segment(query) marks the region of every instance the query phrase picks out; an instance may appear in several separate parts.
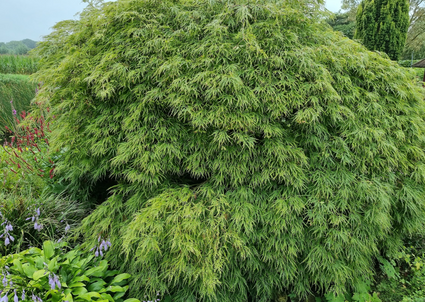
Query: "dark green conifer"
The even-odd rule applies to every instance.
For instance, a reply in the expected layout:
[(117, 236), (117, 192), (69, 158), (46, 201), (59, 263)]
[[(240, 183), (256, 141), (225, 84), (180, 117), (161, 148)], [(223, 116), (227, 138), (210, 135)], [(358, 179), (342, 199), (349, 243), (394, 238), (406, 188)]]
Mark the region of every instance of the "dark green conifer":
[(403, 236), (424, 228), (425, 134), (423, 91), (408, 72), (393, 62), (329, 29), (310, 3), (296, 1), (118, 0), (84, 12), (81, 21), (69, 21), (58, 24), (54, 32), (38, 45), (37, 52), (43, 57), (37, 78), (45, 84), (37, 99), (49, 106), (56, 117), (53, 127), (52, 150), (61, 149), (63, 155), (58, 161), (58, 172), (68, 179), (75, 191), (90, 192), (90, 186), (108, 177), (117, 180), (111, 196), (84, 221), (81, 231), (89, 240), (110, 236), (113, 246), (108, 256), (114, 264), (133, 274), (132, 293), (140, 297), (158, 290), (172, 295), (172, 301), (269, 301), (283, 292), (306, 296), (309, 291), (349, 290), (372, 278), (375, 256), (395, 253)]
[(356, 30), (354, 38), (360, 40), (368, 49), (380, 51), (387, 53), (392, 60), (398, 60), (403, 50), (406, 40), (409, 23), (409, 4), (408, 0), (363, 0), (360, 4), (358, 8), (356, 20)]

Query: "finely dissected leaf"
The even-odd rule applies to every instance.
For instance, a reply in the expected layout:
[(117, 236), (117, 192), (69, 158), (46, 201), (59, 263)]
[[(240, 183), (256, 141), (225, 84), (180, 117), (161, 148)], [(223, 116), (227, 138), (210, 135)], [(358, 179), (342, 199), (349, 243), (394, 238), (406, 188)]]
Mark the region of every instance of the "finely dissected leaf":
[(69, 192), (81, 199), (101, 204), (84, 221), (80, 231), (94, 244), (100, 235), (109, 236), (112, 246), (106, 257), (114, 264), (133, 275), (130, 294), (141, 299), (169, 295), (173, 301), (217, 301), (224, 302), (269, 301), (285, 292), (304, 297), (311, 291), (325, 292), (330, 289), (342, 297), (344, 291), (372, 278), (374, 261), (378, 255), (395, 252), (404, 235), (424, 228), (425, 134), (423, 90), (406, 70), (382, 56), (330, 30), (312, 1), (193, 1), (120, 0), (85, 10), (80, 21), (61, 22), (36, 51), (42, 57), (36, 78), (45, 84), (37, 97), (56, 116), (51, 140), (53, 149), (63, 150), (56, 170), (70, 183)]

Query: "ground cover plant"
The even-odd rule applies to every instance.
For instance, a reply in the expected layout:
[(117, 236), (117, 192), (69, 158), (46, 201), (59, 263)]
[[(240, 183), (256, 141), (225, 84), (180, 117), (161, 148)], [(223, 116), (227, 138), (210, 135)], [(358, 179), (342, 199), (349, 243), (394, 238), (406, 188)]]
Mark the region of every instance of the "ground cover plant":
[[(49, 241), (44, 241), (42, 249), (36, 248), (31, 248), (20, 253), (8, 255), (0, 258), (0, 268), (2, 272), (2, 281), (0, 285), (2, 301), (7, 297), (9, 301), (50, 301), (54, 302), (61, 301), (96, 301), (125, 302), (141, 302), (136, 299), (124, 299), (128, 286), (126, 281), (130, 278), (130, 274), (121, 274), (117, 271), (108, 269), (108, 262), (91, 253), (84, 252), (78, 247), (68, 251), (66, 243), (56, 243)], [(107, 250), (111, 244), (106, 241), (102, 241), (102, 250)]]
[(28, 76), (20, 75), (0, 74), (0, 142), (3, 143), (8, 133), (6, 126), (10, 129), (14, 129), (16, 122), (16, 118), (24, 111), (29, 110), (31, 101), (35, 96), (37, 85), (31, 82)]
[(0, 55), (0, 73), (7, 74), (24, 74), (28, 75), (33, 73), (37, 71), (37, 66), (38, 62), (37, 58), (31, 56), (25, 55)]
[(314, 1), (167, 1), (121, 0), (85, 10), (80, 21), (58, 23), (53, 33), (35, 49), (41, 60), (37, 80), (45, 84), (36, 99), (56, 116), (50, 143), (52, 150), (63, 150), (55, 172), (70, 182), (69, 193), (83, 200), (92, 200), (93, 192), (106, 183), (109, 194), (96, 194), (99, 207), (84, 220), (80, 230), (90, 244), (96, 242), (99, 235), (109, 237), (113, 245), (107, 259), (132, 274), (131, 294), (142, 299), (146, 293), (167, 293), (176, 301), (205, 301), (236, 302), (277, 300), (288, 294), (298, 298), (313, 294), (356, 292), (371, 282), (378, 257), (393, 257), (402, 245), (403, 236), (424, 230), (425, 133), (423, 91), (412, 74), (382, 54), (375, 53), (329, 29)]

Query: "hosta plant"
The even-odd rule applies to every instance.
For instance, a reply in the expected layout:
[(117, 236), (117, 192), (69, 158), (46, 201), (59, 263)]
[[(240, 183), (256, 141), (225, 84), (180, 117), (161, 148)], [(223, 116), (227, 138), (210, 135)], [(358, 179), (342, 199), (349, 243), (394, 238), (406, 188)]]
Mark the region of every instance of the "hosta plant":
[(79, 20), (59, 23), (36, 51), (41, 58), (39, 72), (34, 76), (45, 84), (36, 99), (50, 108), (56, 117), (50, 142), (52, 150), (63, 150), (63, 155), (57, 162), (57, 172), (70, 182), (69, 193), (101, 204), (83, 223), (80, 232), (95, 243), (99, 235), (110, 237), (113, 247), (107, 258), (133, 275), (131, 293), (142, 299), (146, 292), (169, 292), (174, 301), (217, 301), (224, 302), (269, 301), (290, 294), (301, 297), (311, 294), (354, 292), (364, 283), (371, 282), (377, 257), (394, 254), (400, 246), (404, 235), (424, 229), (425, 215), (425, 131), (423, 90), (408, 71), (381, 54), (375, 53), (331, 30), (323, 21), (318, 1), (268, 0), (118, 0), (88, 7)]
[(35, 302), (48, 301), (55, 302), (59, 301), (78, 302), (91, 301), (108, 302), (141, 302), (136, 299), (124, 299), (128, 287), (127, 282), (131, 275), (124, 273), (119, 275), (118, 271), (109, 270), (107, 260), (103, 260), (91, 253), (85, 253), (77, 248), (66, 252), (66, 243), (56, 244), (50, 241), (45, 241), (42, 249), (34, 248), (15, 254), (11, 254), (0, 258), (1, 281), (0, 286), (2, 302), (7, 295), (9, 301), (31, 301)]

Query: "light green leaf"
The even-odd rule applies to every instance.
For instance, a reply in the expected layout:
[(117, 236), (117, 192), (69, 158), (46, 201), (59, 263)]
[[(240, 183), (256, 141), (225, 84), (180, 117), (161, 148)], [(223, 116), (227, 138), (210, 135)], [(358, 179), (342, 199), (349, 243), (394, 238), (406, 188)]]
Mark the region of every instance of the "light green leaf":
[(81, 294), (83, 295), (78, 295), (79, 298), (89, 301), (91, 301), (93, 297), (100, 298), (101, 298), (101, 295), (99, 293), (95, 292), (88, 292), (90, 293)]
[(104, 293), (102, 293), (101, 296), (102, 298), (107, 300), (111, 302), (115, 302), (111, 295)]
[(107, 269), (107, 261), (105, 260), (103, 260), (98, 264), (99, 265), (90, 269), (85, 272), (85, 275), (89, 276), (93, 276), (98, 277), (102, 276)]
[(87, 289), (84, 287), (77, 287), (72, 289), (72, 294), (77, 295), (81, 295), (87, 293)]
[(84, 283), (80, 282), (74, 282), (70, 284), (69, 287), (70, 288), (80, 287), (84, 287), (85, 285)]
[(45, 276), (46, 276), (49, 274), (45, 271), (47, 270), (41, 269), (43, 270), (38, 270), (33, 273), (32, 277), (34, 280), (38, 280)]
[(54, 251), (54, 246), (52, 242), (50, 241), (45, 241), (43, 244), (43, 249), (44, 255), (47, 261), (47, 259), (49, 259), (54, 256), (55, 252)]
[(90, 282), (90, 278), (89, 278), (85, 275), (81, 276), (78, 276), (73, 279), (73, 281), (78, 282), (87, 281), (85, 282)]
[(24, 273), (24, 271), (21, 263), (19, 259), (14, 259), (13, 261), (14, 267), (12, 268), (14, 268), (21, 273)]
[(127, 273), (123, 273), (123, 274), (118, 275), (112, 280), (110, 284), (113, 285), (122, 281), (131, 277), (131, 275)]
[(107, 289), (108, 291), (113, 292), (124, 292), (128, 289), (127, 288), (119, 286), (108, 286)]

